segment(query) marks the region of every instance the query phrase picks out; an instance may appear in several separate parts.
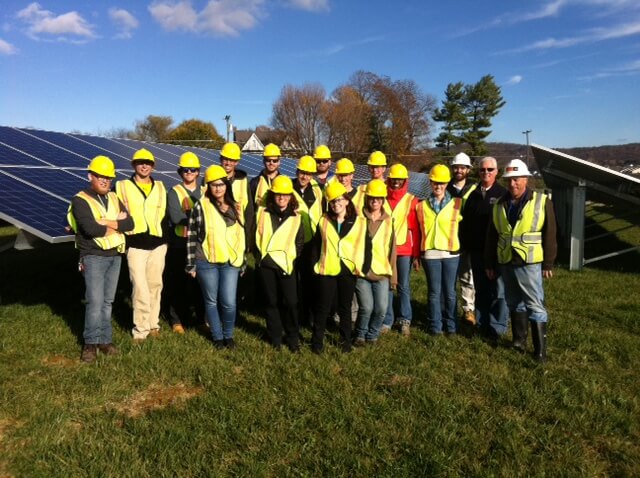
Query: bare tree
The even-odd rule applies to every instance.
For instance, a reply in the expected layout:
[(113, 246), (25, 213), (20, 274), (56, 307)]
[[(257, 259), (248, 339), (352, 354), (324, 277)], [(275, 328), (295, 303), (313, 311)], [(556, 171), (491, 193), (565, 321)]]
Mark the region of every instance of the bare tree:
[(332, 151), (339, 151), (355, 160), (369, 152), (371, 107), (354, 87), (345, 85), (336, 89), (325, 104), (324, 114), (327, 142)]
[(321, 142), (321, 135), (323, 128), (323, 108), (326, 94), (324, 88), (318, 84), (307, 84), (299, 88), (289, 85), (284, 86), (279, 97), (273, 105), (273, 114), (271, 122), (274, 128), (285, 131), (291, 141), (297, 145), (301, 151), (310, 152)]

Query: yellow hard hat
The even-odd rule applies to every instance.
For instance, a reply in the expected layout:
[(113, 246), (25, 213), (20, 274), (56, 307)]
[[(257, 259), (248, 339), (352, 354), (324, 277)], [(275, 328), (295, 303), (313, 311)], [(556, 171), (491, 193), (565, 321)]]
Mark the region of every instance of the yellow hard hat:
[(351, 174), (355, 172), (355, 169), (352, 161), (347, 158), (342, 158), (336, 162), (335, 174), (342, 175)]
[(272, 181), (271, 187), (271, 191), (275, 194), (293, 194), (293, 186), (292, 182), (290, 178), (284, 175), (277, 175)]
[(314, 158), (308, 155), (305, 155), (300, 158), (297, 165), (297, 169), (304, 172), (312, 173), (316, 173), (317, 169), (316, 164)]
[(338, 181), (334, 181), (325, 187), (324, 191), (327, 202), (330, 202), (342, 196), (346, 195), (347, 191), (345, 187)]
[(88, 171), (92, 172), (98, 175), (110, 178), (116, 178), (115, 168), (114, 164), (111, 159), (106, 156), (100, 155), (92, 159), (88, 167)]
[(270, 143), (266, 145), (263, 153), (263, 157), (280, 157), (281, 153), (280, 148), (276, 145), (272, 143)]
[(201, 167), (199, 159), (193, 152), (187, 151), (181, 155), (179, 161), (178, 166), (181, 168), (199, 168)]
[(213, 165), (209, 166), (205, 172), (205, 181), (207, 184), (213, 181), (220, 179), (227, 178), (227, 174), (225, 170), (219, 165)]
[(370, 154), (370, 155), (368, 159), (367, 164), (371, 166), (386, 166), (387, 162), (385, 154), (380, 151), (375, 151)]
[(373, 179), (367, 183), (365, 191), (365, 195), (372, 197), (378, 197), (387, 198), (387, 189), (386, 185), (383, 180), (377, 179)]
[(147, 160), (152, 162), (155, 163), (155, 160), (153, 154), (148, 150), (144, 148), (143, 148), (136, 151), (133, 156), (132, 161), (141, 160)]
[(331, 153), (329, 148), (325, 145), (320, 145), (315, 148), (313, 158), (316, 160), (322, 160), (331, 159)]
[(241, 157), (240, 147), (237, 144), (229, 142), (224, 145), (221, 150), (220, 156), (233, 161), (239, 161)]
[(391, 166), (389, 170), (388, 178), (395, 179), (408, 179), (409, 176), (407, 168), (402, 164), (398, 163)]
[(450, 169), (446, 165), (440, 164), (435, 164), (430, 171), (429, 176), (429, 180), (434, 182), (441, 183), (447, 183), (451, 181), (451, 176)]

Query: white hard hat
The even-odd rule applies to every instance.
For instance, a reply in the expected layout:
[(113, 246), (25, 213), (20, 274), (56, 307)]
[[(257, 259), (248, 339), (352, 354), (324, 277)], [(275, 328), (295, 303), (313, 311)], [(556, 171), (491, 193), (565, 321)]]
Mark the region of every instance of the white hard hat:
[(471, 162), (470, 157), (466, 154), (462, 152), (456, 155), (453, 159), (451, 163), (451, 166), (461, 165), (464, 166), (471, 167)]
[(518, 159), (511, 159), (505, 168), (503, 178), (518, 177), (525, 177), (532, 176), (526, 164), (522, 160)]

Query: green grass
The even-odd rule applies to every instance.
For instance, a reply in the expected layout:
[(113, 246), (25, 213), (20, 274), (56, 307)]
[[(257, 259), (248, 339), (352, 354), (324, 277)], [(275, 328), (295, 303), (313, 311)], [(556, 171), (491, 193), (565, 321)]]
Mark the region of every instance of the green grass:
[[(383, 337), (378, 346), (343, 355), (331, 344), (320, 358), (305, 348), (301, 355), (273, 351), (263, 340), (264, 324), (260, 317), (247, 314), (237, 330), (237, 351), (216, 352), (208, 339), (192, 329), (181, 337), (164, 330), (160, 338), (136, 347), (130, 340), (131, 318), (124, 279), (114, 313), (115, 340), (122, 353), (88, 366), (79, 362), (83, 311), (81, 303), (82, 283), (75, 269), (75, 252), (69, 244), (28, 251), (0, 253), (0, 476), (432, 476), (638, 476), (640, 472), (640, 295), (640, 275), (588, 268), (577, 274), (560, 268), (546, 286), (549, 315), (549, 363), (539, 367), (528, 357), (501, 347), (493, 349), (478, 339), (427, 337), (419, 319), (408, 341), (394, 333)], [(421, 273), (412, 277), (417, 320), (424, 316), (426, 287)]]

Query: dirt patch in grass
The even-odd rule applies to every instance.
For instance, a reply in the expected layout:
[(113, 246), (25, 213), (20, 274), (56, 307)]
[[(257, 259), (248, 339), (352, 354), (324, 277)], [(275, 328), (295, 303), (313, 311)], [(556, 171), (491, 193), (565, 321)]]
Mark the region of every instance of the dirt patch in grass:
[(58, 355), (54, 355), (52, 356), (47, 356), (42, 359), (41, 364), (48, 366), (58, 366), (67, 367), (76, 365), (79, 362), (64, 356)]
[(114, 405), (115, 410), (131, 418), (136, 418), (144, 415), (154, 410), (163, 409), (170, 406), (180, 406), (190, 399), (201, 394), (205, 390), (201, 387), (191, 387), (184, 384), (168, 385), (160, 385), (152, 384), (146, 390), (139, 392), (128, 398), (122, 403)]
[(389, 377), (385, 384), (389, 386), (393, 386), (405, 388), (409, 388), (414, 382), (414, 377), (409, 376), (405, 376), (394, 374), (390, 377)]

